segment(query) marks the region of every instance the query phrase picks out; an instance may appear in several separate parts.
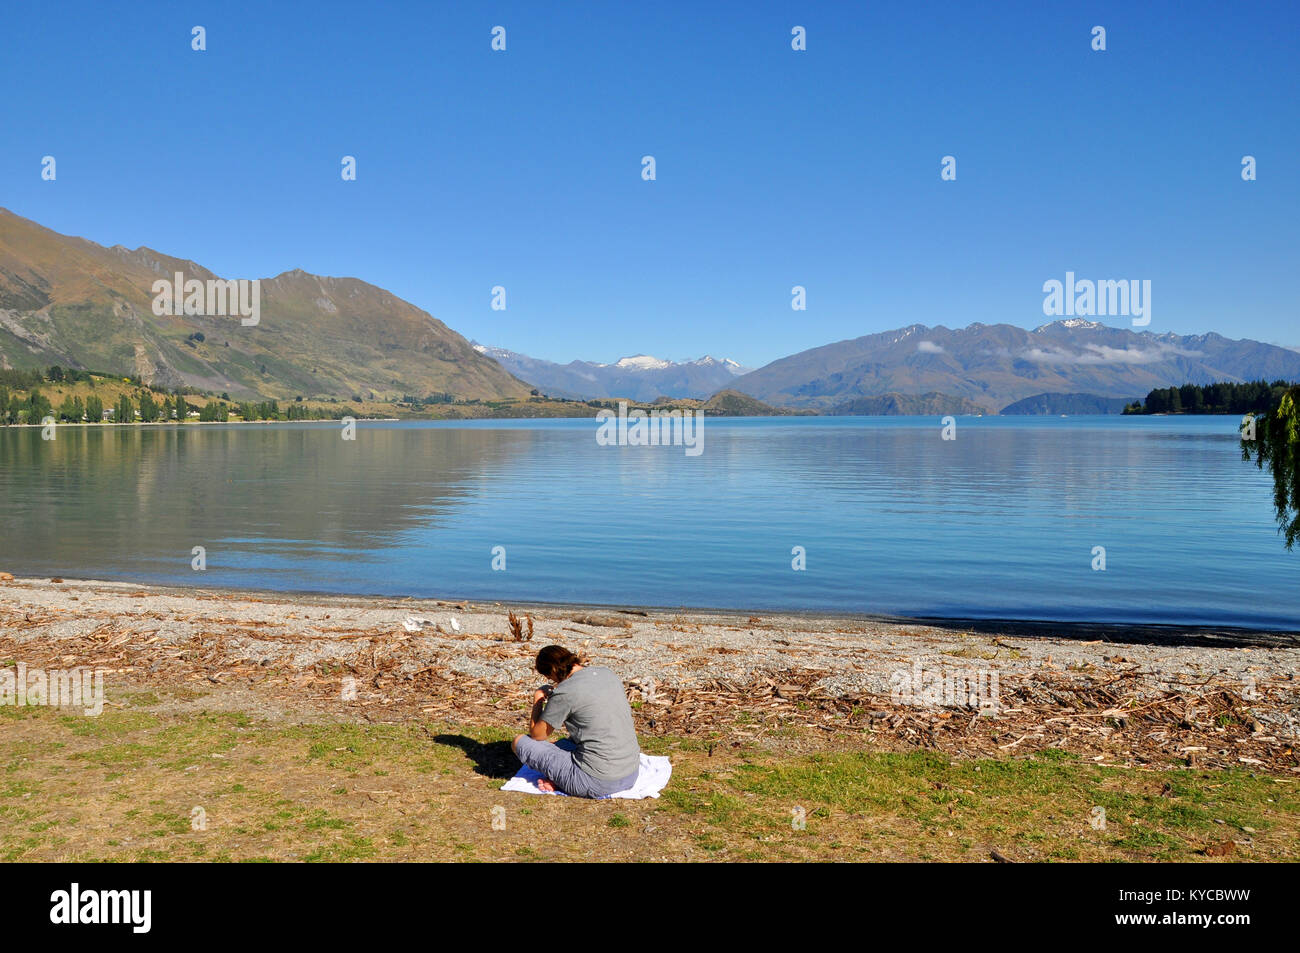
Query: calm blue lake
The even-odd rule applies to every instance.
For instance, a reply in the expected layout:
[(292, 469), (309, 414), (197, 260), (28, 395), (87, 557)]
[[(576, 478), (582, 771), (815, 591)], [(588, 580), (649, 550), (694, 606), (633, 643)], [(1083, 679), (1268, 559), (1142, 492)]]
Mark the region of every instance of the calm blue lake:
[[(405, 596), (763, 610), (832, 610), (906, 615), (1223, 624), (1300, 628), (1300, 552), (1285, 551), (1273, 517), (1270, 477), (1240, 459), (1234, 418), (958, 418), (955, 440), (943, 441), (938, 418), (707, 419), (702, 454), (689, 457), (682, 447), (598, 447), (595, 420), (360, 423), (354, 441), (344, 441), (337, 423), (60, 428), (55, 441), (42, 441), (36, 428), (0, 430), (0, 569), (18, 573), (182, 584)], [(207, 570), (191, 569), (194, 546), (206, 547)], [(806, 570), (792, 569), (794, 546), (806, 552)], [(491, 568), (497, 546), (505, 548), (505, 571)], [(1097, 546), (1105, 548), (1105, 571), (1093, 570)]]

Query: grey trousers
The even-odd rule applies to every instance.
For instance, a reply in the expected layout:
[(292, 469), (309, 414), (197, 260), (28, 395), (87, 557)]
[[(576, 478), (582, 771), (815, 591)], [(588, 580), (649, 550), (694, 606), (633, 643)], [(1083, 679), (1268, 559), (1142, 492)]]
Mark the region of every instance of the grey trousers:
[(575, 763), (573, 756), (576, 746), (568, 739), (553, 743), (523, 736), (518, 739), (516, 746), (519, 759), (554, 784), (557, 789), (569, 795), (588, 798), (600, 798), (632, 788), (639, 772), (634, 772), (626, 778), (614, 781), (605, 781), (594, 778)]

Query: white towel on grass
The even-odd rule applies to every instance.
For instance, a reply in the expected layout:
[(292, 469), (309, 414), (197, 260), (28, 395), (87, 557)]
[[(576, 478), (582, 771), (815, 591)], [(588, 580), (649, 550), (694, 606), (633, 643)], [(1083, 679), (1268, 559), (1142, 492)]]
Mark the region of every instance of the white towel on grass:
[[(649, 797), (657, 798), (670, 779), (672, 768), (669, 758), (665, 756), (651, 756), (641, 752), (639, 773), (635, 783), (631, 789), (606, 796), (615, 799), (641, 799)], [(500, 790), (532, 794), (564, 794), (560, 790), (546, 792), (537, 787), (536, 781), (542, 777), (537, 771), (525, 765), (518, 773), (504, 784)]]

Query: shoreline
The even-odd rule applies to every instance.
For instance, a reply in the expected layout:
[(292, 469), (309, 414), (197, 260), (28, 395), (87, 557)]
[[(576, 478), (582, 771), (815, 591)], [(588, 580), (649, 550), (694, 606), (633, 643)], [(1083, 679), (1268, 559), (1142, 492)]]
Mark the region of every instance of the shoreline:
[[(59, 428), (72, 426), (81, 427), (138, 427), (147, 428), (220, 425), (224, 426), (290, 424), (338, 424), (342, 418), (320, 418), (316, 419), (284, 420), (238, 420), (216, 421), (188, 420), (183, 422), (175, 421), (156, 421), (147, 423), (138, 421), (128, 423), (111, 421), (56, 421), (55, 426)], [(425, 419), (436, 420), (440, 418), (356, 417), (357, 422), (401, 422), (408, 419)], [(48, 425), (37, 423), (0, 424), (0, 429), (41, 429)]]
[[(960, 757), (1007, 757), (1057, 747), (1099, 763), (1159, 767), (1252, 767), (1273, 773), (1300, 773), (1300, 642), (1240, 644), (1189, 635), (1146, 642), (1125, 631), (1017, 632), (1008, 627), (872, 619), (864, 616), (729, 613), (442, 600), (424, 600), (153, 587), (127, 583), (17, 579), (0, 583), (0, 662), (61, 671), (87, 665), (108, 673), (108, 696), (166, 685), (238, 686), (237, 705), (252, 712), (293, 710), (332, 720), (402, 723), (439, 713), (450, 720), (504, 728), (516, 726), (526, 699), (539, 682), (532, 663), (540, 646), (557, 642), (620, 674), (637, 709), (638, 730), (651, 734), (771, 742), (811, 729), (826, 744), (870, 744), (898, 751), (921, 747)], [(973, 704), (951, 685), (997, 685), (991, 709)], [(933, 696), (899, 694), (900, 683), (923, 674)], [(339, 701), (344, 678), (355, 679), (356, 699)], [(513, 634), (508, 613), (516, 613), (522, 629)]]
[[(948, 415), (930, 414), (832, 414), (809, 408), (778, 408), (787, 412), (776, 414), (742, 414), (706, 413), (706, 418), (741, 420), (786, 420), (792, 417), (829, 417), (841, 420), (889, 420), (901, 418), (923, 419), (950, 416), (961, 418), (979, 418), (1034, 419), (1051, 420), (1065, 418), (1179, 418), (1234, 417), (1235, 413), (1184, 413), (1050, 414), (957, 413)], [(412, 414), (403, 416), (355, 416), (356, 422), (449, 422), (454, 423), (472, 421), (596, 420), (595, 414), (541, 414), (525, 416), (468, 415), (430, 416)], [(135, 421), (126, 423), (114, 421), (56, 421), (56, 426), (115, 427), (132, 426), (149, 427), (203, 425), (338, 424), (342, 417), (288, 420), (158, 421), (151, 422)], [(47, 425), (39, 423), (0, 424), (0, 430), (30, 428), (39, 429)], [(651, 406), (642, 402), (626, 401), (631, 406)]]
[[(334, 600), (369, 603), (376, 606), (399, 604), (473, 604), (483, 607), (509, 605), (519, 609), (544, 612), (604, 612), (632, 616), (668, 613), (721, 621), (750, 617), (758, 613), (770, 618), (824, 624), (850, 622), (972, 631), (990, 635), (1011, 635), (1069, 640), (1100, 640), (1122, 644), (1146, 644), (1175, 646), (1300, 648), (1300, 628), (1266, 626), (1075, 620), (1041, 618), (1025, 619), (991, 616), (901, 615), (837, 609), (735, 608), (703, 606), (516, 600), (450, 595), (418, 596), (360, 592), (334, 592), (304, 589), (245, 588), (229, 586), (185, 586), (132, 579), (32, 576), (13, 573), (13, 582), (36, 586), (65, 584), (141, 588), (178, 596), (198, 592), (235, 599), (248, 596), (267, 601)], [(51, 578), (60, 578), (63, 583), (51, 583)]]

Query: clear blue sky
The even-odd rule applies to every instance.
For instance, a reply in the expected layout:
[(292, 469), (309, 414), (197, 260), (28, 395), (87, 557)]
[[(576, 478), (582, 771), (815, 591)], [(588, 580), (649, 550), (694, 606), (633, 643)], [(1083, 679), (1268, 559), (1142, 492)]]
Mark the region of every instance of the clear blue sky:
[[(7, 3), (0, 40), (0, 205), (57, 230), (108, 244), (143, 245), (200, 262), (226, 277), (267, 277), (292, 268), (365, 279), (412, 301), (471, 338), (554, 360), (609, 360), (642, 351), (677, 360), (709, 353), (756, 366), (811, 346), (909, 324), (1043, 323), (1041, 283), (1073, 269), (1080, 277), (1151, 279), (1154, 332), (1213, 331), (1300, 346), (1296, 275), (1300, 270), (1300, 3), (1265, 3), (519, 3)], [(1242, 155), (1258, 157), (1258, 181), (1241, 181)], [(808, 311), (791, 311), (790, 288), (808, 287)], [(358, 181), (341, 181), (340, 158), (357, 156)], [(940, 182), (940, 158), (957, 157), (957, 181)], [(207, 27), (207, 52), (190, 50), (191, 26)], [(490, 51), (491, 27), (507, 27), (507, 52)], [(807, 27), (808, 51), (791, 51), (790, 28)], [(41, 181), (40, 158), (56, 156), (58, 181)], [(491, 311), (489, 290), (507, 287), (508, 311)], [(656, 156), (658, 181), (642, 181), (640, 157)], [(1092, 52), (1090, 29), (1107, 27), (1107, 52)]]

